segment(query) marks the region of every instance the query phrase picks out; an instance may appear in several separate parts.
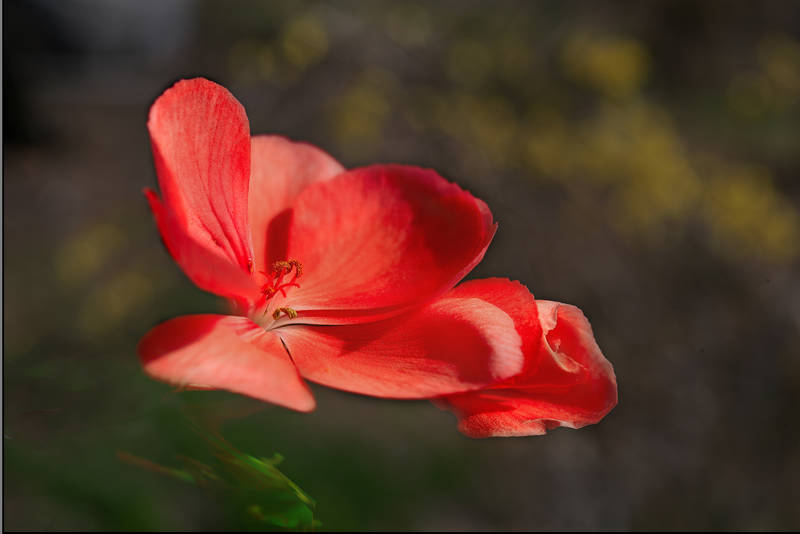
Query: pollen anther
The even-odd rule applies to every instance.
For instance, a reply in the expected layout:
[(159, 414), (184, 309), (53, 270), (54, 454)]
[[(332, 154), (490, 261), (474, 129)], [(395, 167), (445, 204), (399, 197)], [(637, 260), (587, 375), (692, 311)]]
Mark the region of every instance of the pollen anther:
[(286, 307), (282, 307), (275, 310), (272, 315), (275, 320), (279, 319), (282, 313), (289, 317), (291, 319), (295, 319), (298, 315), (294, 309)]

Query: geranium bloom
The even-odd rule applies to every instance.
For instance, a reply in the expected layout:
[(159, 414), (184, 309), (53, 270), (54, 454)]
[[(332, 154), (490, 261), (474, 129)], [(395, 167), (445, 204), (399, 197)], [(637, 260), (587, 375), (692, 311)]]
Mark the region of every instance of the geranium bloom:
[(430, 170), (400, 165), (377, 165), (348, 171), (318, 148), (276, 136), (251, 136), (243, 107), (226, 89), (202, 78), (178, 82), (153, 104), (148, 125), (163, 200), (152, 191), (145, 191), (167, 250), (196, 286), (231, 300), (235, 315), (206, 314), (178, 317), (154, 327), (139, 344), (139, 356), (148, 375), (181, 386), (229, 390), (301, 411), (311, 411), (316, 403), (304, 379), (351, 392), (396, 399), (429, 399), (459, 415), (461, 431), (474, 437), (541, 434), (555, 425), (578, 427), (598, 421), (617, 403), (614, 372), (596, 345), (589, 324), (576, 307), (536, 300), (522, 284), (503, 279), (474, 280), (454, 287), (482, 258), (497, 228), (486, 204)]

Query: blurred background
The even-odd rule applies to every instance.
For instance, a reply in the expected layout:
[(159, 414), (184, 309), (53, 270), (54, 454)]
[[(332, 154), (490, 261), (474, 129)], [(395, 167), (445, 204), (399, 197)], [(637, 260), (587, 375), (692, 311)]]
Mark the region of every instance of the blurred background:
[(240, 526), (217, 495), (117, 459), (121, 451), (171, 466), (202, 454), (205, 446), (187, 427), (181, 408), (193, 394), (210, 407), (240, 401), (222, 392), (180, 393), (143, 375), (134, 352), (138, 339), (156, 323), (179, 314), (221, 311), (220, 301), (193, 286), (164, 251), (141, 189), (157, 186), (145, 124), (150, 103), (177, 79), (202, 75), (225, 85), (246, 106), (253, 133), (277, 133), (319, 145), (349, 168), (379, 161), (430, 166), (488, 202), (500, 227), (486, 258), (469, 277), (506, 276), (525, 282), (537, 296), (581, 306), (619, 380), (619, 405), (600, 424), (580, 430), (558, 429), (543, 437), (471, 441), (458, 433), (454, 417), (425, 402), (380, 401), (314, 386), (319, 408), (307, 415), (271, 406), (223, 424), (223, 435), (240, 450), (255, 456), (285, 455), (281, 470), (318, 501), (315, 513), (325, 529), (511, 529), (800, 529), (800, 19), (799, 2), (650, 2), (490, 1), (387, 2), (9, 0), (3, 2), (4, 518), (7, 530), (218, 529)]

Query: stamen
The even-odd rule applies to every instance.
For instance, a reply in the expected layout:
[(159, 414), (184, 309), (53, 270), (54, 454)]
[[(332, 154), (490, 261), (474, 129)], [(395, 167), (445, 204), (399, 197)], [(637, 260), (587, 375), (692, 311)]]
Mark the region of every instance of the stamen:
[(275, 320), (279, 319), (282, 313), (289, 317), (290, 319), (294, 319), (298, 316), (297, 312), (293, 309), (288, 307), (282, 307), (275, 310), (272, 315)]
[[(258, 307), (265, 306), (264, 315), (268, 312), (267, 302), (274, 297), (276, 293), (280, 293), (284, 297), (286, 297), (286, 290), (291, 287), (300, 287), (296, 281), (302, 275), (303, 271), (302, 265), (298, 260), (290, 259), (273, 262), (271, 266), (269, 275), (266, 271), (258, 271), (267, 278), (271, 278), (271, 282), (264, 284), (261, 289), (262, 298), (259, 300)], [(291, 318), (297, 317), (297, 313), (290, 308), (280, 308), (272, 314), (277, 319), (282, 312)], [(293, 276), (287, 281), (283, 280), (294, 270)]]

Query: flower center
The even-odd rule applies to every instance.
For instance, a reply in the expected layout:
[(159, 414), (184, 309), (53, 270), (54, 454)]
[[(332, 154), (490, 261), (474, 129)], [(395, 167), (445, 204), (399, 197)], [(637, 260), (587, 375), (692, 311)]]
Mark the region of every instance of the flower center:
[[(266, 276), (268, 280), (261, 288), (261, 297), (257, 305), (259, 309), (263, 306), (264, 310), (263, 314), (266, 315), (269, 309), (269, 302), (278, 292), (285, 298), (287, 289), (291, 287), (300, 287), (296, 280), (302, 276), (303, 270), (302, 264), (298, 261), (293, 259), (276, 261), (272, 265), (269, 273), (262, 271), (258, 271)], [(294, 309), (286, 307), (281, 307), (274, 310), (272, 317), (276, 320), (285, 315), (292, 319), (297, 318), (297, 313)]]

